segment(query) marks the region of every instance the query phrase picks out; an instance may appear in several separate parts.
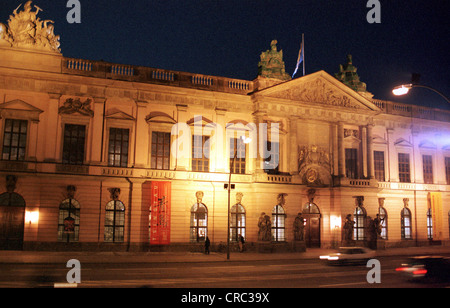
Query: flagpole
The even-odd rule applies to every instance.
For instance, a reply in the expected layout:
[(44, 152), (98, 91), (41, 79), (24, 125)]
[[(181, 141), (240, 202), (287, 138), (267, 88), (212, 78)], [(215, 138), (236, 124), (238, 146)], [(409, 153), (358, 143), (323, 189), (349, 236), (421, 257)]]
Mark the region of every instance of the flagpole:
[(302, 39), (303, 55), (303, 76), (305, 76), (305, 48), (304, 39), (304, 35), (302, 32)]

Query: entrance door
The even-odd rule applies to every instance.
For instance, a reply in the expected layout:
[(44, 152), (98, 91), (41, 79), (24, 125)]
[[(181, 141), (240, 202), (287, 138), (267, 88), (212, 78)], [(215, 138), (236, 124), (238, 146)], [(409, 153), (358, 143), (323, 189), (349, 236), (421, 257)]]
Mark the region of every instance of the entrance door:
[(311, 248), (320, 248), (321, 243), (320, 238), (320, 223), (321, 215), (318, 207), (313, 203), (306, 203), (303, 209), (302, 215), (305, 221), (304, 235), (306, 247)]
[(5, 193), (0, 196), (0, 250), (22, 250), (23, 248), (24, 227), (25, 211), (25, 201), (21, 196), (15, 193)]
[(303, 214), (304, 217), (306, 221), (305, 224), (305, 241), (306, 247), (311, 248), (320, 248), (320, 214)]

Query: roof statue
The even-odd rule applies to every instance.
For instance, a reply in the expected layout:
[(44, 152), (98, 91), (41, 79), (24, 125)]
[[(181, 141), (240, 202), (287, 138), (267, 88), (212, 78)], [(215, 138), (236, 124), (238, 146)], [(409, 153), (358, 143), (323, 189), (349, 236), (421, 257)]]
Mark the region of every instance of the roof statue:
[(356, 91), (363, 95), (372, 97), (373, 95), (366, 90), (367, 87), (365, 83), (360, 81), (359, 77), (357, 73), (357, 69), (352, 63), (352, 55), (347, 55), (347, 64), (343, 65), (341, 64), (339, 69), (339, 73), (335, 73), (335, 78), (351, 88)]
[(261, 60), (258, 65), (259, 69), (258, 75), (263, 77), (272, 78), (283, 80), (290, 80), (291, 76), (285, 72), (285, 64), (283, 60), (283, 54), (282, 50), (277, 51), (277, 45), (276, 47), (277, 41), (272, 39), (271, 45), (271, 49), (261, 53)]
[(42, 20), (36, 15), (43, 10), (34, 4), (35, 12), (31, 5), (32, 1), (27, 1), (23, 7), (23, 10), (18, 12), (18, 10), (22, 4), (17, 7), (13, 12), (8, 21), (8, 25), (0, 23), (0, 46), (4, 46), (35, 49), (60, 53), (59, 44), (60, 37), (54, 35), (54, 22), (50, 20)]

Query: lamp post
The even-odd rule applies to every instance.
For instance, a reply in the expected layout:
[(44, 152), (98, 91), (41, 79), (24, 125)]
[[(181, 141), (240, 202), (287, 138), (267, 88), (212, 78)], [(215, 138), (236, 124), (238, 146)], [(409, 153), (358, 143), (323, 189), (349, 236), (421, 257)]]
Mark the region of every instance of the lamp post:
[(425, 88), (433, 91), (441, 96), (449, 103), (450, 103), (450, 102), (449, 98), (448, 98), (440, 92), (433, 88), (427, 86), (415, 84), (405, 84), (396, 87), (392, 90), (393, 94), (398, 96), (407, 94), (411, 88), (416, 87)]
[[(230, 203), (231, 183), (231, 177), (234, 167), (235, 160), (237, 155), (237, 151), (238, 143), (237, 141), (234, 147), (234, 154), (230, 167), (229, 179), (228, 184), (228, 209), (227, 214), (228, 212), (227, 227), (227, 260), (231, 259), (230, 258)], [(242, 136), (239, 138), (243, 141), (244, 145), (250, 143), (252, 138), (248, 137)]]

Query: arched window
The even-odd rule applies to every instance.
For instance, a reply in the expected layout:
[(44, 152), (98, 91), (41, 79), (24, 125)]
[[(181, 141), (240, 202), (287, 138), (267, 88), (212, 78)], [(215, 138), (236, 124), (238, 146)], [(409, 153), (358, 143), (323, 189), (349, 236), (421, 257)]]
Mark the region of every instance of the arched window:
[(207, 234), (208, 212), (206, 205), (202, 203), (196, 203), (191, 207), (190, 230), (190, 242), (196, 242), (205, 241)]
[(409, 209), (405, 207), (405, 208), (402, 209), (401, 214), (401, 238), (404, 239), (412, 239), (411, 220), (411, 213)]
[(246, 215), (244, 207), (240, 204), (236, 204), (231, 207), (230, 233), (230, 240), (233, 241), (238, 241), (238, 236), (241, 235), (245, 238), (246, 237), (245, 233), (246, 221)]
[(277, 205), (273, 208), (272, 215), (272, 240), (276, 242), (284, 241), (286, 240), (285, 235), (285, 223), (286, 215), (284, 209), (281, 205)]
[(364, 208), (364, 207), (357, 206), (355, 209), (354, 214), (354, 223), (355, 221), (354, 230), (354, 240), (364, 240), (365, 238), (365, 226), (366, 212)]
[(302, 213), (305, 214), (320, 214), (320, 211), (317, 205), (309, 202), (304, 205)]
[(381, 220), (381, 238), (386, 240), (387, 238), (387, 213), (384, 207), (379, 207), (379, 217)]
[(79, 242), (80, 211), (80, 205), (77, 200), (72, 198), (68, 198), (61, 202), (59, 208), (58, 231), (58, 241), (63, 242)]
[(427, 236), (429, 240), (432, 240), (433, 238), (433, 228), (432, 219), (431, 208), (429, 208), (427, 212)]
[(124, 233), (125, 227), (124, 229), (125, 219), (125, 206), (121, 201), (117, 200), (112, 200), (106, 204), (106, 208), (105, 215), (105, 219), (104, 242), (124, 242)]

